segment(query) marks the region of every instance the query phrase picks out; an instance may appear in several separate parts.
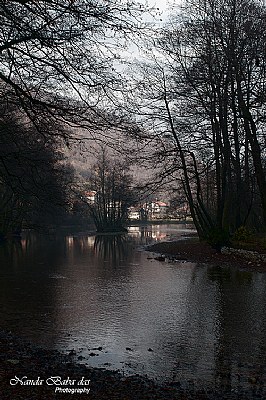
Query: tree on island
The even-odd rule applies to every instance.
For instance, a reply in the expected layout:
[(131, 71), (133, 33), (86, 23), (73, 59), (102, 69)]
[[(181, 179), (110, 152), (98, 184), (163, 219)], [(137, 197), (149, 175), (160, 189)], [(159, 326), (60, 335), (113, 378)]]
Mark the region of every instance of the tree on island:
[(91, 176), (89, 180), (89, 184), (90, 190), (93, 190), (94, 198), (90, 200), (86, 199), (89, 209), (89, 213), (92, 217), (96, 226), (97, 232), (121, 232), (126, 231), (125, 226), (128, 220), (128, 208), (136, 203), (136, 198), (134, 190), (132, 186), (132, 177), (129, 172), (126, 163), (115, 160), (113, 160), (107, 155), (106, 150), (103, 149), (96, 164), (91, 167)]

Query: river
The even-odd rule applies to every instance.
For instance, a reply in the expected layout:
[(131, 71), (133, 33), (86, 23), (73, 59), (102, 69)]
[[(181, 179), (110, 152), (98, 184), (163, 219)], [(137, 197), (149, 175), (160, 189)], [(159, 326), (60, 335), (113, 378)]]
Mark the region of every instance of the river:
[(66, 353), (72, 352), (78, 361), (89, 365), (120, 371), (126, 374), (139, 374), (163, 381), (184, 381), (197, 387), (229, 384), (235, 390), (246, 382), (259, 382), (265, 380), (266, 326), (266, 275), (262, 273), (245, 271), (220, 266), (198, 265), (187, 261), (161, 262), (154, 259), (153, 255), (145, 250), (145, 246), (159, 240), (171, 240), (186, 236), (192, 229), (186, 225), (153, 225), (142, 227), (129, 227), (129, 234), (96, 236), (83, 234), (67, 236), (63, 235), (42, 236), (34, 234), (26, 234), (20, 242), (4, 244), (0, 248), (0, 315), (2, 327), (22, 336), (43, 347), (57, 349)]

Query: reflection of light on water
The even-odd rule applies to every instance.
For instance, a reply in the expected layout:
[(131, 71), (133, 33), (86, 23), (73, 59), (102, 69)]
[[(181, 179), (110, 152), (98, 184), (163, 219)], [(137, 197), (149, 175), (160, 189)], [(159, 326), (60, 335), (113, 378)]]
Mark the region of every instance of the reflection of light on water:
[(66, 239), (66, 243), (68, 247), (72, 247), (73, 245), (74, 239), (73, 241), (73, 236), (67, 236)]
[(142, 227), (136, 226), (132, 226), (128, 227), (128, 231), (130, 235), (130, 236), (137, 237), (141, 236), (143, 237), (147, 237), (157, 240), (155, 241), (165, 239), (167, 236), (167, 234), (161, 231), (161, 226), (159, 225), (153, 225), (148, 227), (146, 227), (140, 226)]
[(21, 239), (21, 247), (23, 251), (26, 251), (27, 247), (27, 239)]
[(60, 274), (53, 273), (55, 274), (51, 274), (50, 273), (49, 278), (54, 279), (66, 279), (66, 277)]
[(152, 238), (156, 239), (158, 241), (163, 239), (167, 237), (166, 233), (164, 233), (160, 231), (158, 226), (155, 226), (153, 230), (152, 228)]
[(95, 238), (95, 236), (89, 236), (85, 235), (87, 236), (67, 236), (66, 239), (66, 244), (68, 248), (76, 247), (77, 246), (83, 250), (87, 248), (90, 248), (94, 246)]
[(187, 233), (192, 234), (196, 234), (196, 230), (193, 224), (182, 223), (184, 224), (158, 224), (154, 225), (154, 224), (142, 226), (132, 226), (128, 227), (128, 231), (130, 236), (138, 238), (149, 238), (154, 241), (179, 240), (184, 238), (183, 236)]
[(87, 238), (87, 242), (90, 247), (93, 247), (94, 246), (95, 238), (94, 236), (88, 236)]
[(0, 283), (1, 300), (0, 315), (2, 324), (15, 332), (19, 331), (39, 344), (69, 352), (74, 349), (79, 357), (85, 356), (84, 362), (91, 366), (118, 369), (127, 373), (146, 374), (157, 379), (168, 380), (175, 379), (180, 382), (192, 380), (196, 385), (207, 385), (224, 384), (225, 374), (232, 389), (237, 389), (239, 382), (237, 377), (241, 376), (240, 384), (248, 383), (248, 377), (256, 377), (265, 361), (265, 275), (205, 265), (197, 266), (193, 263), (176, 261), (175, 263), (159, 262), (144, 251), (139, 251), (139, 245), (162, 239), (180, 238), (194, 231), (188, 229), (188, 225), (157, 225), (129, 227), (129, 235), (117, 236), (113, 235), (91, 236), (82, 233), (72, 236), (50, 239), (30, 237), (21, 241), (22, 252), (19, 247), (10, 254), (0, 247), (1, 278)]

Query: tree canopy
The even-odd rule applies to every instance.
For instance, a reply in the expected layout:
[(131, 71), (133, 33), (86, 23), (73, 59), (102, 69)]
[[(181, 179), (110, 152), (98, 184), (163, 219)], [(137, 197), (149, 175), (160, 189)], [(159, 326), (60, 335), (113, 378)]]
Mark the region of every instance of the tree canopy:
[(0, 229), (3, 234), (20, 227), (25, 217), (46, 207), (52, 209), (55, 204), (65, 204), (67, 197), (66, 193), (69, 177), (69, 171), (62, 161), (64, 144), (68, 145), (71, 138), (77, 139), (75, 128), (80, 127), (86, 129), (86, 136), (94, 138), (112, 125), (117, 125), (115, 113), (108, 107), (118, 84), (118, 75), (115, 70), (114, 63), (120, 56), (119, 52), (127, 46), (126, 40), (129, 35), (138, 35), (145, 26), (142, 16), (146, 9), (142, 4), (134, 1), (54, 0), (16, 0), (12, 1), (2, 0), (0, 6), (0, 106), (2, 114), (0, 123), (1, 135), (0, 163), (1, 213)]
[(153, 38), (154, 45), (148, 62), (144, 62), (136, 76), (136, 91), (133, 99), (135, 112), (145, 128), (143, 135), (144, 139), (153, 140), (155, 149), (152, 156), (161, 163), (161, 177), (176, 179), (186, 194), (194, 222), (201, 237), (214, 236), (216, 231), (223, 239), (242, 225), (247, 225), (258, 230), (265, 230), (266, 222), (265, 141), (264, 127), (265, 123), (265, 99), (264, 92), (266, 81), (265, 35), (266, 13), (264, 5), (260, 2), (252, 0), (192, 1), (188, 0), (162, 29), (160, 34)]
[(48, 128), (56, 135), (56, 127), (46, 125), (42, 127), (44, 135), (40, 135), (32, 123), (23, 119), (16, 109), (2, 110), (0, 121), (0, 146), (1, 150), (0, 157), (0, 237), (12, 232), (20, 232), (23, 224), (27, 226), (38, 226), (56, 221), (55, 217), (68, 207), (69, 200), (69, 190), (73, 178), (71, 169), (67, 164), (60, 146), (62, 142), (55, 136), (51, 135), (48, 140), (45, 135)]
[(142, 21), (142, 15), (145, 11), (143, 4), (132, 1), (124, 1), (64, 0), (42, 0), (38, 1), (28, 0), (23, 1), (17, 0), (12, 1), (2, 0), (0, 4), (0, 77), (1, 101), (17, 102), (35, 124), (41, 123), (44, 118), (55, 119), (59, 118), (66, 123), (78, 123), (83, 126), (96, 128), (108, 121), (108, 113), (103, 111), (104, 106), (107, 102), (109, 92), (115, 89), (117, 82), (113, 62), (120, 57), (119, 53), (126, 44), (126, 39), (129, 34), (138, 35), (145, 25)]

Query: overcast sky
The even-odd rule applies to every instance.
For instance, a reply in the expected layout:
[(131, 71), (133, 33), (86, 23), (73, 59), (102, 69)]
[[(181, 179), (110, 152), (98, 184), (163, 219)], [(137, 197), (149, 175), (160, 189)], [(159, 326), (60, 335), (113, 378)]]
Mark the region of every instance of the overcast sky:
[(153, 6), (158, 7), (162, 13), (162, 17), (161, 17), (164, 21), (167, 17), (168, 13), (168, 8), (174, 5), (177, 5), (181, 3), (181, 0), (147, 0), (150, 5)]
[(148, 1), (152, 7), (153, 6), (158, 7), (164, 14), (167, 13), (167, 9), (169, 5), (169, 1), (167, 0), (148, 0)]

